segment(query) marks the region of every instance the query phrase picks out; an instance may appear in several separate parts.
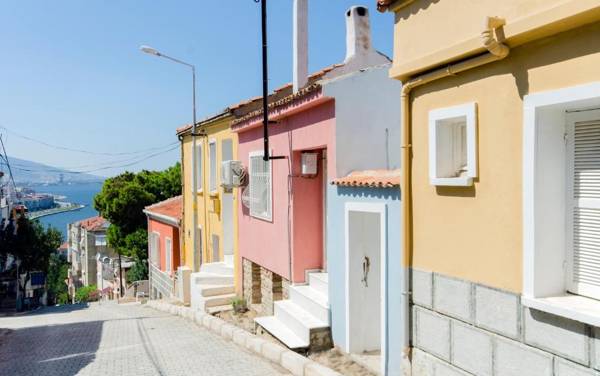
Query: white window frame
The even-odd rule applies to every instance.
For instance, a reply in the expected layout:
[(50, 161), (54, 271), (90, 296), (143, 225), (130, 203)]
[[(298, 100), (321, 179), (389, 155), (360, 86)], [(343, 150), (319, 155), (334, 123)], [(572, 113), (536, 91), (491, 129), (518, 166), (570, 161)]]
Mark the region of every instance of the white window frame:
[[(209, 191), (212, 196), (218, 193), (218, 179), (217, 164), (218, 156), (217, 139), (210, 139), (209, 142), (208, 152), (209, 166), (208, 172), (209, 174)], [(214, 147), (214, 159), (211, 153), (211, 147)]]
[(105, 235), (95, 235), (95, 246), (107, 246), (107, 236)]
[[(192, 144), (192, 158), (191, 169), (192, 173), (191, 178), (191, 185), (190, 189), (192, 193), (203, 193), (203, 147), (202, 142), (198, 142), (194, 151), (194, 147)], [(196, 185), (196, 192), (194, 192), (194, 168), (193, 159), (196, 155), (196, 180), (197, 184)]]
[(153, 231), (150, 235), (150, 248), (151, 252), (150, 257), (150, 261), (156, 266), (160, 268), (160, 233), (156, 231)]
[(566, 261), (568, 256), (567, 189), (567, 151), (565, 139), (567, 111), (596, 108), (600, 108), (600, 82), (593, 83), (524, 96), (523, 140), (523, 290), (522, 303), (526, 306), (596, 326), (600, 326), (600, 300), (567, 293), (569, 275)]
[(165, 270), (168, 274), (172, 274), (172, 263), (173, 245), (172, 238), (170, 237), (165, 237)]
[[(429, 112), (429, 170), (430, 184), (437, 186), (471, 186), (473, 183), (473, 179), (477, 177), (477, 107), (476, 103), (472, 102), (466, 104), (445, 108), (436, 109)], [(454, 119), (465, 117), (467, 160), (466, 172), (464, 176), (456, 177), (450, 177), (438, 176), (438, 157), (439, 149), (443, 146), (438, 143), (445, 141), (441, 139), (441, 132), (439, 132), (439, 127), (448, 126), (440, 123)], [(451, 142), (447, 139), (446, 142)]]
[[(257, 213), (252, 213), (252, 202), (251, 202), (249, 211), (251, 216), (255, 218), (264, 220), (268, 221), (272, 221), (273, 213), (273, 179), (272, 160), (267, 161), (270, 175), (268, 187), (269, 191), (269, 197), (270, 201), (268, 206), (270, 210), (265, 215), (261, 215)], [(261, 150), (258, 151), (254, 151), (249, 153), (249, 164), (248, 162), (249, 180), (250, 180), (249, 185), (250, 200), (253, 200), (254, 198), (252, 190), (252, 157), (263, 157), (265, 153)]]

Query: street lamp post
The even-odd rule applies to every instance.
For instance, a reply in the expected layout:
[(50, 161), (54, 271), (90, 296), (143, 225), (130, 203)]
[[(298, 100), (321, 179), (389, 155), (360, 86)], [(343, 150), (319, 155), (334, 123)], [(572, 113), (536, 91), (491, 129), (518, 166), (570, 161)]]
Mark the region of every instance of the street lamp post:
[[(198, 165), (197, 156), (197, 138), (196, 140), (197, 133), (196, 128), (197, 124), (196, 117), (196, 83), (195, 66), (186, 62), (180, 60), (166, 55), (151, 47), (144, 45), (140, 46), (141, 51), (148, 54), (167, 59), (176, 63), (184, 65), (192, 69), (192, 91), (193, 112), (192, 135), (192, 171), (193, 211), (193, 235), (192, 237), (193, 241), (194, 259), (196, 262), (197, 238), (197, 204), (196, 195), (198, 190), (197, 183), (197, 163)], [(199, 251), (198, 256), (198, 271), (201, 264), (201, 261), (202, 254)]]

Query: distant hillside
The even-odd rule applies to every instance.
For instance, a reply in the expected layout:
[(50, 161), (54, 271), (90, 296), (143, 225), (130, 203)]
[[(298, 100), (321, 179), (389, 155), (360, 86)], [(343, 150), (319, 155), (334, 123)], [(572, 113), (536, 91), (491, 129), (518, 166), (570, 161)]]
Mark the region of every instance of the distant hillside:
[(9, 159), (16, 184), (38, 184), (47, 183), (51, 184), (60, 182), (62, 177), (63, 182), (81, 183), (88, 182), (99, 182), (104, 180), (104, 178), (94, 175), (73, 173), (69, 171), (42, 164), (13, 157), (9, 157)]

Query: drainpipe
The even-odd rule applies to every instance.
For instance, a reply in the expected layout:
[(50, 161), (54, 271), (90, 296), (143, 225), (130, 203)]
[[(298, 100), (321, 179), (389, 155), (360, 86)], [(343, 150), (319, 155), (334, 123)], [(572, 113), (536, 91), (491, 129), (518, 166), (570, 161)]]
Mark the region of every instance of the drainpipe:
[(484, 28), (481, 34), (483, 45), (488, 52), (483, 54), (409, 79), (403, 83), (401, 94), (401, 107), (402, 151), (402, 167), (401, 196), (403, 227), (402, 260), (403, 264), (402, 293), (403, 299), (402, 303), (403, 315), (403, 349), (402, 356), (403, 362), (410, 360), (410, 316), (409, 297), (411, 293), (409, 273), (409, 269), (412, 262), (412, 210), (411, 173), (412, 155), (410, 112), (410, 92), (416, 87), (490, 63), (503, 59), (509, 55), (510, 48), (497, 39), (496, 31), (506, 23), (503, 19), (496, 17), (487, 17)]

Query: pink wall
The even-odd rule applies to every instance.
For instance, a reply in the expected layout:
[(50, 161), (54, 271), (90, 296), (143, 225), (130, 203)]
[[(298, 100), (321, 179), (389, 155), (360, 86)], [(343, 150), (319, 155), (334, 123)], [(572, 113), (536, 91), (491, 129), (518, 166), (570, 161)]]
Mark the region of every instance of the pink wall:
[[(278, 123), (270, 126), (270, 145), (273, 155), (286, 156), (288, 159), (272, 160), (273, 208), (272, 222), (251, 217), (247, 208), (239, 202), (239, 243), (240, 255), (290, 280), (289, 274), (288, 217), (288, 178), (290, 174), (289, 157), (293, 154), (293, 175), (298, 175), (300, 171), (300, 152), (312, 150), (319, 151), (327, 149), (328, 182), (335, 171), (335, 152), (334, 148), (335, 122), (334, 101), (324, 101), (319, 97), (319, 104), (311, 107), (309, 102), (296, 108), (294, 114), (287, 117), (278, 117)], [(321, 268), (323, 260), (323, 226), (322, 209), (323, 185), (321, 163), (318, 176), (312, 179), (293, 176), (290, 181), (293, 197), (289, 217), (292, 230), (291, 234), (293, 277), (294, 282), (304, 282), (304, 270)], [(243, 164), (248, 167), (249, 153), (263, 149), (262, 126), (249, 129), (242, 128), (239, 132), (239, 143), (238, 154)]]
[(148, 222), (148, 232), (151, 233), (156, 232), (160, 235), (159, 244), (159, 258), (160, 262), (159, 269), (166, 272), (166, 255), (165, 238), (168, 237), (172, 239), (172, 247), (173, 251), (171, 272), (175, 271), (180, 264), (180, 248), (179, 229), (171, 225), (165, 224), (149, 217)]

